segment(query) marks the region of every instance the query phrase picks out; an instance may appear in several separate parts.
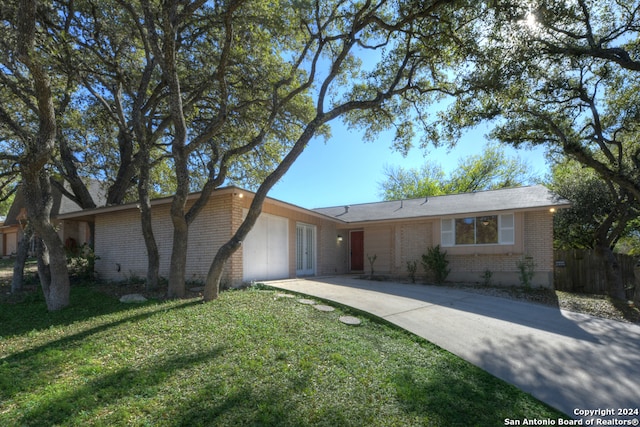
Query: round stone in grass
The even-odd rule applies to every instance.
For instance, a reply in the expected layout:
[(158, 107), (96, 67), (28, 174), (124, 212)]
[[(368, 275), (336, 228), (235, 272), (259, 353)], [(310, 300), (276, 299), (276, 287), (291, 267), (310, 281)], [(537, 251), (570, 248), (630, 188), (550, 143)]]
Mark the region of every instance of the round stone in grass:
[(127, 294), (129, 295), (124, 295), (120, 298), (120, 302), (125, 303), (139, 303), (146, 302), (147, 300), (143, 295), (139, 294)]
[(320, 311), (327, 312), (331, 312), (335, 310), (335, 308), (331, 306), (319, 304), (317, 304), (313, 306), (313, 307)]
[(348, 325), (359, 325), (361, 324), (361, 320), (356, 317), (350, 316), (342, 316), (338, 319), (343, 323), (344, 323)]
[(309, 299), (298, 299), (297, 301), (302, 304), (311, 305), (317, 304), (316, 303), (316, 301)]
[(295, 296), (291, 294), (279, 293), (275, 296), (278, 298), (294, 298)]

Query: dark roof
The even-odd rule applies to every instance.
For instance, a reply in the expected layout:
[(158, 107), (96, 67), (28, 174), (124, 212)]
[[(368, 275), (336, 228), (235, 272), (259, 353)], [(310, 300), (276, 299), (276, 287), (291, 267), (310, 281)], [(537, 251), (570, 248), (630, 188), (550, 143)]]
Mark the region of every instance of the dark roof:
[[(53, 204), (51, 212), (52, 217), (63, 214), (82, 211), (82, 208), (76, 203), (67, 197), (56, 187), (52, 185), (51, 192), (52, 192)], [(4, 225), (13, 225), (18, 223), (18, 217), (26, 206), (21, 184), (18, 188), (15, 194), (14, 200), (7, 215)], [(88, 189), (93, 198), (94, 202), (99, 206), (105, 203), (106, 199), (106, 193), (101, 183), (97, 181), (93, 180), (88, 183)]]
[(552, 192), (542, 185), (504, 189), (416, 199), (389, 201), (314, 209), (315, 212), (349, 223), (356, 222), (407, 219), (423, 217), (436, 217), (453, 215), (472, 214), (487, 212), (540, 209), (555, 207), (568, 207), (569, 201), (556, 197)]

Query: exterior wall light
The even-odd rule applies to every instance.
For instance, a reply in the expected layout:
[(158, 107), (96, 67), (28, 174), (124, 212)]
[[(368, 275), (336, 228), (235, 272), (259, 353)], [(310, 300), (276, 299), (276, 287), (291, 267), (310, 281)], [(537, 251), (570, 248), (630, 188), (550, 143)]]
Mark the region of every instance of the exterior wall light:
[(337, 240), (338, 242), (342, 242), (343, 240), (343, 239), (342, 235), (337, 235)]

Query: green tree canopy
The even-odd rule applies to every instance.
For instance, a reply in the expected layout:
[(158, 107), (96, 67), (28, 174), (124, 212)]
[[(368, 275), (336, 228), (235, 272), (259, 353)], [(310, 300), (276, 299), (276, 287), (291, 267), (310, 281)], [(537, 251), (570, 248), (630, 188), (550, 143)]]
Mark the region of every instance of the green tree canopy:
[(598, 172), (600, 176), (621, 186), (640, 199), (640, 146), (638, 142), (640, 102), (640, 63), (638, 47), (640, 43), (640, 2), (633, 0), (606, 2), (583, 0), (568, 0), (523, 2), (515, 1), (495, 1), (489, 12), (490, 19), (484, 24), (485, 36), (472, 60), (459, 69), (457, 80), (461, 88), (438, 127), (439, 135), (451, 140), (456, 138), (461, 130), (485, 120), (497, 119), (491, 136), (500, 141), (514, 145), (545, 145), (553, 152), (563, 153)]
[(530, 168), (527, 162), (516, 156), (510, 157), (504, 154), (504, 149), (498, 144), (488, 144), (481, 154), (469, 156), (461, 159), (448, 178), (439, 164), (427, 163), (419, 169), (412, 169), (406, 170), (402, 168), (385, 167), (386, 180), (380, 183), (381, 196), (386, 200), (406, 199), (495, 189), (515, 187), (534, 183), (537, 178), (529, 172)]
[[(463, 129), (489, 119), (495, 120), (496, 125), (490, 136), (500, 141), (515, 145), (546, 145), (550, 151), (564, 154), (597, 172), (605, 181), (616, 185), (619, 204), (631, 197), (636, 201), (640, 200), (640, 148), (638, 142), (640, 110), (640, 2), (636, 0), (621, 0), (605, 2), (594, 0), (575, 0), (529, 1), (499, 0), (490, 3), (486, 21), (481, 24), (482, 38), (468, 61), (460, 66), (455, 78), (458, 85), (457, 95), (434, 132), (445, 139), (455, 140)], [(598, 249), (607, 259), (611, 278), (609, 292), (612, 297), (625, 298), (616, 263), (606, 238), (598, 238)]]
[(571, 207), (558, 211), (554, 217), (554, 246), (563, 249), (571, 248), (592, 249), (597, 247), (601, 240), (614, 249), (621, 239), (625, 239), (628, 245), (632, 243), (632, 238), (638, 233), (637, 222), (632, 221), (640, 214), (637, 202), (617, 186), (601, 178), (594, 170), (585, 167), (578, 162), (570, 160), (566, 160), (553, 166), (550, 178), (547, 184), (557, 195), (571, 202)]
[[(35, 107), (40, 88), (31, 86), (31, 75), (8, 53), (3, 58), (1, 97), (3, 160), (16, 162), (47, 111), (55, 126), (55, 146), (48, 145), (42, 168), (56, 167), (73, 188), (73, 195), (84, 201), (82, 179), (95, 175), (109, 181), (109, 203), (120, 203), (136, 183), (148, 256), (153, 254), (148, 198), (162, 176), (173, 193), (171, 216), (174, 232), (168, 294), (179, 297), (183, 291), (188, 229), (216, 187), (232, 181), (249, 185), (257, 191), (250, 210), (234, 236), (217, 253), (212, 263), (204, 298), (215, 298), (225, 262), (238, 247), (258, 218), (266, 195), (313, 138), (326, 133), (330, 122), (341, 119), (351, 126), (365, 129), (366, 139), (374, 140), (381, 130), (395, 129), (394, 147), (404, 152), (420, 134), (424, 143), (434, 140), (428, 106), (459, 90), (451, 78), (482, 40), (486, 9), (473, 1), (416, 1), (384, 0), (357, 2), (337, 1), (183, 0), (151, 1), (99, 0), (57, 1), (50, 4), (34, 0), (28, 3), (36, 30), (35, 57), (43, 60), (43, 66), (32, 70), (47, 70), (51, 81), (47, 109)], [(20, 32), (19, 23), (3, 19), (2, 45), (9, 53)], [(192, 204), (187, 204), (188, 193), (199, 189), (200, 197)], [(11, 2), (10, 11), (22, 11), (18, 2)]]

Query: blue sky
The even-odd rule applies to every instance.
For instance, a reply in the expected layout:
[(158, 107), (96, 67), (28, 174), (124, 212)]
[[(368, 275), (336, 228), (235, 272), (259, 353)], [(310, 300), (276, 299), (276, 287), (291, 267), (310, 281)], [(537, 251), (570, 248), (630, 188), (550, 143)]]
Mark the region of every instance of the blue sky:
[[(381, 201), (379, 183), (385, 179), (383, 172), (385, 165), (409, 168), (418, 168), (427, 161), (438, 163), (447, 174), (457, 165), (460, 158), (480, 153), (487, 143), (485, 136), (487, 128), (468, 131), (453, 149), (441, 148), (437, 149), (429, 148), (427, 153), (418, 148), (413, 148), (406, 158), (391, 149), (392, 138), (381, 136), (376, 143), (363, 143), (358, 131), (348, 130), (338, 121), (332, 124), (332, 137), (326, 141), (318, 139), (312, 141), (280, 182), (276, 184), (269, 194), (270, 197), (307, 208), (325, 207)], [(508, 147), (507, 152), (510, 156), (517, 155), (529, 163), (532, 172), (542, 178), (548, 172), (543, 149), (527, 150), (518, 150)]]

